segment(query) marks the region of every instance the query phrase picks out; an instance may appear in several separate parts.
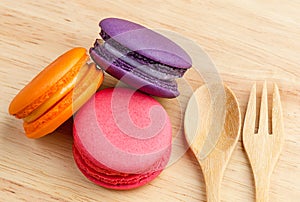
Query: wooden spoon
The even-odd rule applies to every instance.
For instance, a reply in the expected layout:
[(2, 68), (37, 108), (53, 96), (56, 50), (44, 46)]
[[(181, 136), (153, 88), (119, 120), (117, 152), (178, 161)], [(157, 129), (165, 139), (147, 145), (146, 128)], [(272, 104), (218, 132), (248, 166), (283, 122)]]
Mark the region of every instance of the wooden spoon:
[[(238, 140), (240, 134), (241, 118), (239, 106), (236, 98), (233, 92), (227, 87), (220, 84), (215, 84), (211, 85), (204, 85), (197, 89), (190, 99), (186, 109), (184, 123), (185, 136), (202, 169), (206, 185), (207, 199), (208, 202), (215, 202), (220, 201), (220, 187), (224, 172), (233, 151)], [(210, 148), (203, 145), (210, 145)]]

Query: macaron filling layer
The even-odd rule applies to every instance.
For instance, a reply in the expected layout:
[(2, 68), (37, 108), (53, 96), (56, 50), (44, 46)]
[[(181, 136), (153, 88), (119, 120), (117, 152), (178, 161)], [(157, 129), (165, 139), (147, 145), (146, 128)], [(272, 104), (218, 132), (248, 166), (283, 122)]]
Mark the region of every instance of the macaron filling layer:
[(181, 68), (176, 68), (166, 65), (162, 64), (158, 62), (145, 57), (123, 46), (111, 38), (103, 43), (99, 39), (95, 41), (94, 48), (98, 53), (104, 52), (100, 50), (104, 48), (106, 52), (112, 55), (115, 60), (121, 60), (131, 66), (131, 71), (133, 70), (140, 71), (144, 73), (153, 78), (165, 81), (171, 81), (175, 79), (183, 76), (187, 69)]
[(158, 70), (158, 68), (155, 68), (153, 64), (150, 64), (146, 65), (141, 63), (136, 60), (132, 59), (132, 57), (123, 57), (126, 56), (126, 53), (123, 53), (115, 48), (111, 45), (109, 43), (105, 42), (103, 45), (106, 50), (117, 58), (122, 58), (123, 61), (136, 68), (143, 72), (148, 74), (148, 75), (161, 80), (173, 80), (180, 77), (180, 73), (179, 75), (178, 72), (174, 72), (174, 74), (172, 74), (168, 72), (163, 72)]
[[(101, 45), (96, 42), (94, 48), (90, 49), (93, 51), (98, 55), (99, 55), (105, 60), (106, 66), (101, 65), (101, 68), (110, 73), (110, 66), (112, 65), (116, 66), (120, 68), (126, 72), (129, 72), (140, 78), (149, 82), (150, 83), (154, 83), (159, 86), (170, 89), (176, 91), (177, 91), (177, 84), (175, 80), (176, 79), (170, 80), (163, 80), (159, 79), (156, 77), (150, 76), (148, 72), (146, 71), (141, 71), (140, 68), (137, 68), (131, 65), (120, 58), (112, 54), (105, 49), (103, 45)], [(91, 57), (95, 60), (97, 60), (93, 58), (93, 54), (91, 54)], [(119, 78), (117, 79), (121, 79), (123, 78)]]
[(45, 113), (47, 111), (56, 104), (58, 100), (60, 100), (68, 93), (73, 89), (76, 82), (77, 77), (75, 75), (72, 80), (65, 86), (64, 86), (61, 88), (54, 94), (50, 97), (43, 103), (37, 108), (33, 111), (27, 116), (22, 119), (26, 122), (31, 122), (35, 120)]

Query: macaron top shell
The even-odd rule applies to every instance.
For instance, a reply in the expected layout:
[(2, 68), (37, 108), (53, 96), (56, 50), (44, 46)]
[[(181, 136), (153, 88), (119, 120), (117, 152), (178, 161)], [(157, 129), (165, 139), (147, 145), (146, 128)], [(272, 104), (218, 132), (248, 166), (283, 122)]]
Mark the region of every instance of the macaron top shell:
[(101, 34), (105, 35), (104, 40), (108, 41), (110, 38), (125, 47), (147, 58), (155, 61), (162, 64), (177, 68), (181, 68), (186, 69), (190, 68), (192, 63), (191, 59), (187, 53), (179, 46), (175, 43), (167, 38), (141, 25), (123, 19), (113, 18), (106, 18), (99, 23), (101, 30)]
[[(77, 47), (79, 48), (74, 48), (64, 54), (56, 59), (55, 61), (50, 64), (42, 71), (27, 85), (26, 85), (12, 101), (9, 107), (9, 114), (16, 114), (33, 103), (34, 101), (37, 105), (39, 104), (39, 100), (43, 95), (46, 100), (48, 95), (48, 94), (55, 93), (56, 89), (51, 89), (54, 91), (49, 93), (49, 90), (59, 84), (60, 79), (66, 74), (72, 70), (72, 68), (79, 70), (82, 65), (86, 63), (89, 57), (88, 56), (85, 48)], [(36, 109), (38, 106), (31, 106)], [(74, 76), (78, 73), (74, 72)], [(79, 68), (75, 68), (73, 67), (75, 66)]]
[(109, 88), (96, 93), (95, 97), (83, 106), (77, 114), (74, 121), (74, 135), (87, 152), (98, 162), (107, 167), (118, 172), (129, 173), (139, 173), (144, 172), (149, 169), (169, 151), (171, 147), (172, 129), (167, 113), (159, 103), (153, 98), (141, 93), (129, 89), (121, 88)]

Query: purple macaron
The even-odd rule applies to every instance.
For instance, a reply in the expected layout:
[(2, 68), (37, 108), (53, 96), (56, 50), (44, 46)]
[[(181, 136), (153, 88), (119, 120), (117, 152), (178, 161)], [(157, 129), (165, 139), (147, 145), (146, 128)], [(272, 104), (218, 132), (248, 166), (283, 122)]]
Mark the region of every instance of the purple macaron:
[(137, 89), (148, 94), (160, 97), (172, 98), (177, 97), (179, 93), (175, 79), (182, 77), (186, 71), (191, 67), (192, 63), (191, 59), (187, 53), (179, 46), (169, 39), (143, 26), (123, 19), (111, 18), (106, 18), (99, 23), (101, 30), (100, 35), (104, 41), (97, 39), (94, 45), (90, 50), (90, 55), (96, 64), (112, 76)]

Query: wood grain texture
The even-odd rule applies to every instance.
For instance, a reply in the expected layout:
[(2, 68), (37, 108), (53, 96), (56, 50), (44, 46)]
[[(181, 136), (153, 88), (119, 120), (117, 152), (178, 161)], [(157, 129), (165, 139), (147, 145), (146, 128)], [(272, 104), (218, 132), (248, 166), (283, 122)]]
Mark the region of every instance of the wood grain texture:
[[(159, 177), (148, 185), (135, 190), (123, 192), (107, 190), (94, 185), (83, 177), (76, 167), (72, 157), (72, 118), (52, 134), (39, 140), (30, 140), (25, 137), (22, 127), (22, 122), (8, 115), (8, 106), (13, 97), (44, 67), (65, 51), (76, 46), (90, 47), (99, 34), (98, 23), (100, 19), (113, 16), (133, 20), (151, 28), (169, 29), (187, 37), (199, 44), (210, 55), (217, 67), (223, 80), (237, 95), (243, 118), (251, 88), (255, 80), (260, 85), (263, 80), (277, 83), (281, 94), (286, 137), (285, 145), (271, 180), (270, 201), (297, 201), (300, 197), (300, 130), (299, 126), (300, 116), (300, 17), (299, 13), (300, 3), (296, 0), (286, 2), (274, 1), (229, 0), (201, 1), (190, 0), (146, 1), (119, 1), (102, 1), (98, 0), (84, 1), (77, 0), (71, 1), (53, 0), (43, 1), (21, 0), (16, 1), (0, 0), (0, 80), (1, 84), (0, 101), (0, 201), (161, 201), (205, 201), (206, 196), (203, 176), (197, 161), (189, 150), (164, 171)], [(240, 140), (225, 172), (221, 187), (221, 201), (255, 201), (254, 183), (250, 165)], [(181, 134), (182, 113), (176, 100), (159, 99), (170, 115), (174, 134)], [(194, 90), (203, 84), (202, 78), (192, 68), (185, 76)], [(117, 81), (106, 75), (104, 87), (115, 85)], [(188, 95), (180, 97), (182, 103), (187, 104)]]

